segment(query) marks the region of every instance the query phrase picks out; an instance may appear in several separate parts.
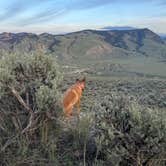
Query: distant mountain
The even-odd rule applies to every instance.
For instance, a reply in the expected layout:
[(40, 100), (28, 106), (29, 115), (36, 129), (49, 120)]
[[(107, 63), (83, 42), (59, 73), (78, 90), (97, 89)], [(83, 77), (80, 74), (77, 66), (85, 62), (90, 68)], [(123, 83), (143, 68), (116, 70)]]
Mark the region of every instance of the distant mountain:
[(166, 34), (160, 34), (158, 35), (162, 38), (166, 38)]
[(87, 30), (71, 33), (63, 35), (54, 35), (46, 33), (38, 35), (30, 33), (16, 33), (18, 34), (10, 33), (4, 33), (0, 34), (0, 54), (4, 54), (4, 52), (17, 52), (21, 53), (28, 52), (43, 50), (48, 53), (50, 53), (58, 57), (60, 60), (65, 61), (96, 59), (100, 59), (107, 58), (115, 56), (150, 56), (157, 57), (161, 58), (162, 57), (166, 58), (166, 44), (164, 40), (160, 38), (157, 34), (148, 29), (133, 29), (131, 30), (111, 30), (107, 31)]
[(127, 26), (107, 26), (100, 29), (105, 30), (129, 30), (138, 29), (133, 27)]

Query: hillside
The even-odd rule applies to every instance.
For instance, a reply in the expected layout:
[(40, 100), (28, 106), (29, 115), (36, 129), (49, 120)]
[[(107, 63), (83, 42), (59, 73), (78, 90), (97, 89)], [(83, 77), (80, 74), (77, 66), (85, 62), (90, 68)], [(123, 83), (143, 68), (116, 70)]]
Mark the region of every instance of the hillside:
[[(86, 85), (81, 98), (80, 118), (78, 119), (77, 114), (74, 108), (70, 119), (64, 119), (63, 114), (61, 98), (68, 87), (74, 84), (76, 77), (75, 73), (71, 75), (63, 75), (56, 60), (53, 56), (45, 56), (45, 54), (31, 54), (23, 55), (11, 54), (0, 59), (0, 131), (1, 135), (0, 140), (0, 166), (27, 166), (31, 165), (66, 166), (108, 166), (112, 165), (121, 166), (127, 166), (131, 165), (136, 166), (162, 166), (166, 165), (165, 160), (166, 156), (165, 152), (166, 146), (166, 110), (166, 83), (165, 79), (148, 77), (129, 77), (125, 79), (120, 76), (115, 78), (106, 76), (88, 75), (86, 81)], [(111, 64), (107, 67), (115, 69), (122, 66), (119, 64)], [(134, 60), (134, 67), (136, 65)], [(160, 71), (162, 69), (160, 64)]]
[(166, 37), (163, 38), (163, 39), (166, 45)]
[(5, 52), (19, 52), (19, 53), (36, 51), (43, 50), (48, 53), (58, 56), (58, 58), (64, 61), (69, 61), (87, 59), (100, 59), (112, 57), (123, 56), (139, 56), (162, 57), (166, 58), (166, 46), (164, 40), (160, 38), (157, 34), (148, 29), (135, 29), (133, 30), (113, 30), (107, 31), (87, 30), (71, 33), (63, 35), (55, 35), (44, 33), (39, 35), (28, 33), (16, 33), (18, 34), (10, 33), (4, 33), (0, 34), (0, 53), (2, 54)]

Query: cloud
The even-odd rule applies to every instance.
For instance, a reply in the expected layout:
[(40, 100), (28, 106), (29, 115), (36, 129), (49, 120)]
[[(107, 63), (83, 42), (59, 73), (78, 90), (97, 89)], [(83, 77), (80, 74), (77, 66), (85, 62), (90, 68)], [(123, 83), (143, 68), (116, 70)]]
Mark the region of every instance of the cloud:
[(14, 0), (10, 2), (13, 2), (11, 3), (5, 7), (4, 11), (1, 15), (0, 13), (0, 18), (1, 22), (4, 21), (10, 20), (14, 17), (16, 17), (20, 14), (22, 14), (27, 10), (32, 8), (37, 5), (40, 5), (42, 3), (51, 1), (50, 2), (53, 0), (47, 0), (49, 1), (45, 0), (41, 1), (42, 0), (33, 0), (35, 1), (31, 0), (26, 1), (20, 0)]
[(89, 1), (81, 0), (73, 0), (71, 1), (73, 2), (68, 5), (69, 9), (75, 10), (79, 10), (88, 9), (94, 8), (106, 5), (107, 4), (109, 4), (115, 2), (115, 0), (87, 0)]
[(32, 9), (41, 5), (46, 4), (46, 7), (43, 9), (37, 11), (39, 12), (35, 13), (32, 13), (31, 16), (25, 16), (24, 18), (20, 19), (19, 18), (16, 22), (17, 25), (21, 25), (36, 24), (40, 22), (46, 22), (50, 19), (59, 17), (71, 11), (89, 9), (105, 5), (114, 1), (112, 0), (90, 0), (86, 1), (82, 0), (67, 0), (62, 2), (61, 0), (42, 0), (44, 1), (38, 0), (30, 0), (28, 1), (16, 0), (8, 6), (7, 7), (4, 13), (0, 15), (1, 22), (4, 21), (12, 21), (13, 18), (16, 18), (16, 20), (19, 15), (24, 15), (24, 12), (27, 11), (31, 12)]
[(59, 10), (53, 9), (50, 9), (46, 10), (42, 12), (36, 14), (28, 18), (26, 18), (22, 21), (20, 21), (16, 24), (19, 25), (25, 26), (28, 25), (33, 24), (37, 24), (43, 22), (49, 22), (51, 18), (52, 18), (56, 19), (54, 18), (59, 17), (65, 14), (66, 12), (67, 14), (67, 10), (65, 9)]
[(166, 0), (160, 0), (158, 3), (159, 5), (164, 6), (166, 5)]
[[(35, 33), (39, 34), (44, 32), (56, 34), (62, 34), (71, 32), (78, 31), (86, 29), (95, 29), (102, 30), (100, 29), (109, 25), (114, 26), (124, 26), (123, 23), (125, 22), (122, 22), (114, 24), (109, 22), (104, 22), (106, 23), (90, 24), (55, 24), (51, 23), (40, 25), (42, 24), (31, 24), (23, 27), (21, 26), (11, 26), (5, 27), (7, 26), (1, 26), (0, 28), (0, 32), (6, 32), (4, 31), (11, 32), (28, 32)], [(151, 18), (145, 18), (126, 20), (125, 24), (129, 26), (133, 26), (139, 28), (148, 28), (157, 33), (166, 33), (165, 28), (166, 30), (166, 19), (164, 16), (163, 18), (159, 17), (155, 17)]]
[[(0, 15), (1, 24), (3, 22), (8, 22), (6, 21), (13, 22), (15, 25), (20, 26), (24, 26), (32, 24), (36, 24), (45, 22), (49, 22), (50, 20), (54, 20), (59, 17), (63, 16), (68, 13), (72, 11), (83, 10), (88, 10), (93, 8), (97, 8), (105, 5), (117, 3), (117, 2), (124, 3), (141, 3), (145, 2), (145, 0), (139, 0), (139, 2), (136, 0), (124, 0), (126, 1), (120, 0), (86, 0), (88, 1), (82, 0), (64, 0), (66, 1), (58, 0), (30, 0), (26, 1), (20, 0), (12, 0), (9, 6), (6, 7), (6, 9), (3, 14)], [(31, 12), (40, 6), (42, 6), (41, 10), (36, 10), (36, 12)], [(146, 0), (147, 3), (148, 2), (152, 2), (155, 0)], [(30, 14), (28, 16), (24, 14), (26, 12)], [(21, 18), (18, 16), (22, 16)]]
[[(9, 1), (10, 5), (7, 5), (4, 11), (0, 8), (2, 14), (0, 14), (1, 25), (1, 32), (4, 28), (4, 31), (13, 31), (17, 32), (25, 31), (39, 33), (44, 31), (48, 32), (57, 33), (62, 33), (90, 28), (94, 29), (99, 26), (93, 25), (85, 25), (79, 26), (81, 25), (71, 24), (61, 25), (59, 26), (52, 23), (62, 17), (66, 16), (70, 12), (76, 11), (76, 18), (78, 10), (84, 11), (96, 8), (100, 8), (102, 6), (108, 5), (112, 5), (112, 7), (115, 3), (124, 4), (134, 4), (138, 3), (143, 5), (143, 3), (149, 3), (149, 5), (153, 4), (159, 4), (164, 6), (166, 4), (166, 0), (158, 0), (160, 1), (152, 0), (114, 0), (58, 0), (25, 0), (27, 1), (21, 0), (7, 0), (5, 1)], [(139, 25), (143, 27), (152, 26), (153, 29), (159, 29), (163, 32), (165, 31), (164, 28), (166, 28), (164, 20), (151, 18), (153, 19), (133, 18), (136, 20), (125, 20), (129, 18), (122, 17), (125, 21), (125, 25), (135, 26)], [(121, 26), (121, 23), (123, 23), (120, 18), (117, 18), (117, 26)], [(164, 11), (158, 11), (158, 15), (162, 12), (162, 15), (166, 15)], [(110, 23), (103, 25), (103, 26), (107, 26), (111, 24)], [(45, 26), (45, 23), (51, 27)], [(7, 26), (2, 26), (3, 24)], [(102, 18), (102, 12), (101, 15)]]
[(87, 1), (81, 0), (68, 0), (63, 4), (61, 0), (61, 2), (59, 1), (60, 5), (61, 4), (58, 8), (57, 3), (57, 2), (51, 0), (46, 2), (49, 4), (50, 2), (50, 4), (49, 8), (46, 8), (45, 10), (33, 15), (32, 17), (26, 18), (20, 24), (20, 25), (37, 24), (41, 22), (48, 22), (49, 20), (57, 18), (63, 16), (68, 13), (75, 10), (80, 10), (89, 9), (105, 5), (112, 2), (111, 0), (91, 0)]
[(0, 20), (3, 21), (9, 19), (10, 19), (15, 16), (22, 12), (25, 8), (24, 4), (20, 2), (21, 3), (16, 2), (14, 3), (13, 3), (9, 6), (7, 6), (4, 12), (2, 12), (4, 13), (0, 15)]
[(66, 33), (78, 31), (86, 29), (96, 29), (101, 30), (99, 29), (109, 24), (105, 23), (107, 24), (90, 24), (92, 25), (86, 24), (55, 24), (44, 24), (43, 26), (37, 25), (28, 25), (24, 27), (24, 28), (20, 26), (6, 27), (0, 27), (0, 32), (11, 32), (15, 33), (24, 32), (28, 32), (33, 33), (40, 34), (45, 32), (55, 34), (64, 34)]
[[(126, 24), (130, 26), (135, 26), (139, 28), (148, 28), (157, 33), (166, 33), (166, 17), (143, 17), (145, 18), (141, 18), (126, 20)], [(121, 25), (123, 24), (118, 24)]]

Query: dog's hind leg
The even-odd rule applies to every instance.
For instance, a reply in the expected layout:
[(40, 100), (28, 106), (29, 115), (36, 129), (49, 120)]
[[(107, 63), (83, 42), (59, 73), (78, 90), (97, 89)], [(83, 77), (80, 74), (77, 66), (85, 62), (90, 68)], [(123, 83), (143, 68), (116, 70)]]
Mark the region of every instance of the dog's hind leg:
[(65, 117), (66, 119), (70, 119), (72, 112), (72, 107), (70, 107), (64, 110)]

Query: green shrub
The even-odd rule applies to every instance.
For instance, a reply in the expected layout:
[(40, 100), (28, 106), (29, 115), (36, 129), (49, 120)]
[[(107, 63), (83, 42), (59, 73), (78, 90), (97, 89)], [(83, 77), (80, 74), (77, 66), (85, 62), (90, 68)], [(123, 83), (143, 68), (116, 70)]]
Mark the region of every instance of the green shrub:
[(58, 114), (62, 111), (60, 107), (60, 102), (61, 94), (58, 87), (62, 79), (62, 75), (56, 62), (56, 59), (51, 56), (42, 54), (37, 54), (21, 55), (11, 54), (6, 56), (2, 56), (0, 62), (0, 132), (1, 136), (0, 141), (0, 165), (32, 165), (35, 163), (39, 163), (40, 165), (51, 162), (56, 163), (56, 141), (55, 134), (58, 135), (59, 126), (57, 122)]
[[(9, 87), (14, 87), (17, 91), (23, 98), (28, 97), (30, 97), (26, 99), (29, 100), (31, 107), (35, 109), (35, 111), (47, 111), (47, 110), (46, 106), (51, 105), (53, 108), (56, 102), (57, 103), (59, 95), (57, 88), (57, 87), (61, 80), (61, 75), (59, 71), (58, 66), (55, 59), (52, 57), (48, 55), (47, 56), (42, 54), (36, 55), (31, 54), (29, 55), (23, 55), (19, 56), (19, 55), (12, 54), (2, 58), (0, 62), (0, 89), (1, 99), (10, 96), (10, 91)], [(10, 112), (11, 108), (7, 108), (6, 104), (4, 103), (5, 108), (4, 109), (5, 111), (9, 110)], [(10, 103), (7, 99), (6, 103)]]
[(85, 113), (79, 120), (74, 117), (67, 123), (64, 125), (62, 133), (60, 134), (59, 141), (58, 146), (59, 144), (58, 152), (59, 156), (59, 160), (62, 161), (65, 166), (71, 165), (76, 165), (81, 166), (90, 164), (92, 162), (89, 155), (92, 152), (90, 152), (95, 146), (95, 142), (92, 142), (93, 137), (92, 139), (91, 133), (94, 120), (94, 117), (90, 114)]
[(165, 164), (163, 160), (166, 156), (166, 151), (165, 153), (166, 145), (166, 112), (162, 111), (143, 107), (137, 104), (133, 97), (128, 97), (121, 95), (113, 94), (113, 95), (105, 97), (104, 101), (94, 107), (96, 114), (96, 127), (98, 131), (96, 138), (96, 143), (98, 147), (98, 159), (104, 160), (104, 165), (138, 165), (138, 166), (151, 164), (156, 166), (156, 162), (159, 165)]

